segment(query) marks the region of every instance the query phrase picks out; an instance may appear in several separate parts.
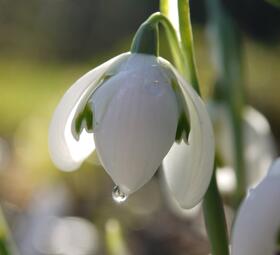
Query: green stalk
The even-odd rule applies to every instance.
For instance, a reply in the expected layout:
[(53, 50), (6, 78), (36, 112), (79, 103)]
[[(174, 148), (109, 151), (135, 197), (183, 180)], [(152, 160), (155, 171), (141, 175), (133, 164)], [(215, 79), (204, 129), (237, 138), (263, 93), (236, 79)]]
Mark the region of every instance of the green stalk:
[(168, 15), (169, 4), (169, 0), (161, 0), (160, 3), (160, 12), (166, 16)]
[(11, 237), (11, 233), (10, 232), (3, 212), (1, 206), (0, 209), (0, 255), (14, 255), (19, 253), (16, 250), (16, 248), (14, 242)]
[(234, 166), (237, 180), (237, 187), (235, 193), (235, 205), (237, 206), (245, 196), (246, 192), (245, 159), (244, 161), (243, 130), (243, 118), (244, 96), (243, 79), (241, 54), (241, 40), (240, 33), (234, 21), (223, 7), (220, 0), (206, 0), (209, 14), (209, 26), (211, 33), (212, 44), (213, 51), (217, 53), (216, 69), (219, 76), (218, 86), (216, 88), (217, 93), (225, 104), (229, 113), (231, 124), (231, 131), (233, 135)]
[(179, 29), (181, 37), (181, 40), (182, 50), (185, 60), (186, 64), (185, 68), (187, 69), (188, 77), (189, 81), (198, 93), (200, 92), (199, 83), (196, 65), (195, 58), (192, 28), (191, 23), (190, 11), (189, 4), (189, 0), (178, 0), (178, 5), (179, 25)]
[[(203, 208), (206, 225), (207, 232), (211, 243), (212, 255), (229, 255), (227, 229), (225, 221), (225, 216), (222, 201), (217, 187), (216, 178), (215, 174), (213, 174), (210, 185), (208, 189), (204, 198), (203, 204)], [(179, 27), (180, 31), (181, 43), (181, 50), (182, 48), (184, 62), (187, 75), (187, 79), (193, 86), (199, 95), (201, 95), (200, 90), (195, 60), (195, 56), (193, 42), (193, 38), (191, 22), (190, 16), (189, 1), (187, 0), (178, 0)], [(164, 5), (166, 2), (164, 0)]]
[(210, 242), (212, 254), (215, 255), (229, 255), (228, 240), (227, 228), (224, 211), (222, 200), (217, 187), (215, 172), (212, 177), (211, 181), (206, 194), (204, 198), (203, 205), (204, 219)]

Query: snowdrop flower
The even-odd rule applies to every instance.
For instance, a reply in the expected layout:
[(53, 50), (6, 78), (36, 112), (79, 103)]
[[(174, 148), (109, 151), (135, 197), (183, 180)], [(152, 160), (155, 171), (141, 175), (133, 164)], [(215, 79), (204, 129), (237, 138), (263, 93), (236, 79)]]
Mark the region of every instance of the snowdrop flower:
[[(266, 175), (268, 167), (276, 156), (276, 150), (271, 131), (270, 126), (267, 120), (260, 112), (249, 106), (244, 108), (244, 116), (243, 125), (245, 153), (246, 177), (248, 188), (254, 186)], [(234, 189), (236, 182), (233, 172), (233, 168), (234, 163), (233, 158), (234, 153), (233, 150), (233, 140), (229, 116), (223, 104), (211, 103), (209, 106), (210, 113), (214, 124), (215, 133), (217, 145), (217, 149), (222, 159), (224, 164), (223, 168), (219, 169), (217, 177), (219, 186), (221, 188), (225, 187), (224, 191), (228, 192), (230, 188)], [(223, 185), (225, 181), (227, 184)]]
[(256, 188), (250, 191), (248, 196), (242, 204), (237, 215), (237, 216), (233, 230), (232, 239), (232, 255), (274, 255), (279, 254), (280, 228), (280, 205), (279, 201), (280, 193), (280, 157), (273, 164), (270, 168), (268, 174)]
[(202, 198), (209, 184), (212, 173), (214, 153), (214, 143), (212, 127), (204, 104), (200, 98), (187, 82), (182, 78), (171, 64), (162, 58), (147, 54), (133, 53), (124, 53), (108, 61), (84, 75), (65, 93), (54, 113), (49, 130), (49, 147), (51, 158), (58, 168), (68, 171), (74, 170), (96, 149), (100, 162), (116, 184), (114, 193), (119, 201), (140, 188), (150, 180), (163, 161), (165, 175), (168, 186), (181, 206), (189, 208), (198, 203)]

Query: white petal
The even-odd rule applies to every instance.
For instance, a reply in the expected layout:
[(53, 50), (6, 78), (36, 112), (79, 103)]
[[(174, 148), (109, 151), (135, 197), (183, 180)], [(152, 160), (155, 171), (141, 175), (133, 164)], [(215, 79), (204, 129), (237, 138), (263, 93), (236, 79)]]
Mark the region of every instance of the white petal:
[(73, 119), (78, 109), (82, 109), (85, 105), (88, 98), (97, 86), (97, 82), (111, 65), (116, 61), (128, 55), (126, 54), (122, 54), (108, 61), (87, 73), (74, 83), (67, 91), (59, 103), (53, 115), (49, 130), (49, 150), (51, 158), (57, 167), (61, 169), (61, 170), (70, 171), (78, 168), (81, 163), (95, 148), (93, 134), (87, 133), (84, 129), (78, 141), (74, 138), (71, 131)]
[(232, 255), (272, 255), (277, 254), (277, 235), (280, 229), (280, 206), (279, 202), (280, 192), (280, 158), (272, 166), (270, 170), (273, 174), (268, 175), (255, 189), (251, 190), (248, 196), (241, 206), (238, 213), (233, 230), (232, 239)]
[[(170, 148), (175, 138), (178, 119), (178, 109), (176, 97), (170, 85), (170, 81), (166, 79), (166, 74), (163, 74), (161, 68), (157, 62), (157, 58), (148, 55), (140, 54), (135, 54), (130, 56), (122, 72), (107, 81), (99, 90), (108, 90), (108, 87), (118, 86), (121, 82), (121, 86), (111, 100), (99, 124), (95, 127), (95, 131), (94, 135), (96, 143), (96, 149), (103, 166), (122, 191), (127, 194), (131, 193), (143, 186), (153, 175), (161, 163), (162, 160)], [(104, 110), (100, 104), (95, 104), (95, 113), (98, 114), (99, 109)]]
[(189, 144), (186, 144), (183, 139), (179, 144), (175, 143), (163, 161), (164, 171), (167, 183), (171, 191), (181, 206), (186, 209), (191, 208), (197, 204), (201, 200), (207, 189), (213, 172), (214, 154), (214, 144), (213, 129), (205, 106), (200, 97), (196, 93), (177, 72), (173, 67), (172, 67), (182, 88), (182, 92), (185, 98), (189, 113), (189, 120), (191, 127), (189, 138)]
[(194, 220), (199, 214), (201, 210), (201, 203), (199, 203), (194, 207), (190, 209), (186, 209), (181, 207), (177, 200), (176, 200), (171, 192), (170, 192), (166, 182), (166, 180), (164, 176), (161, 176), (165, 174), (164, 173), (163, 171), (160, 171), (160, 180), (161, 188), (164, 200), (165, 200), (166, 204), (171, 212), (178, 217), (183, 219)]

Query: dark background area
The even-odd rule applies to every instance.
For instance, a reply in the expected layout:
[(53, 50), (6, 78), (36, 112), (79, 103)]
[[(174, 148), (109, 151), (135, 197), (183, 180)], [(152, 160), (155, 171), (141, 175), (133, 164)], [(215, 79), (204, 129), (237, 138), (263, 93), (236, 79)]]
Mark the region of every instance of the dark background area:
[[(107, 50), (111, 48), (130, 37), (144, 20), (152, 13), (158, 10), (158, 1), (116, 0), (61, 0), (55, 1), (47, 0), (31, 0), (23, 2), (18, 0), (1, 0), (0, 5), (0, 51), (4, 53), (18, 51), (26, 51), (41, 57), (55, 57), (65, 61), (87, 59), (92, 58), (94, 54)], [(224, 4), (238, 23), (243, 32), (257, 40), (264, 42), (276, 44), (278, 42), (280, 31), (280, 10), (262, 0), (240, 0), (234, 1), (228, 0), (224, 0)], [(201, 25), (205, 24), (207, 16), (203, 0), (191, 1), (192, 17), (193, 21)]]

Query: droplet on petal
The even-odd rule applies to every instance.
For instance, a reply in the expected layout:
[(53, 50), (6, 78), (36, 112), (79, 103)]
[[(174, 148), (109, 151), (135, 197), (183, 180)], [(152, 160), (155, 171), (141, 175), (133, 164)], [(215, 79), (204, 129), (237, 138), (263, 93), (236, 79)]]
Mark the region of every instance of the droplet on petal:
[(120, 203), (125, 202), (128, 196), (128, 195), (121, 191), (119, 187), (119, 186), (116, 185), (116, 187), (115, 185), (112, 191), (112, 197), (115, 202)]

